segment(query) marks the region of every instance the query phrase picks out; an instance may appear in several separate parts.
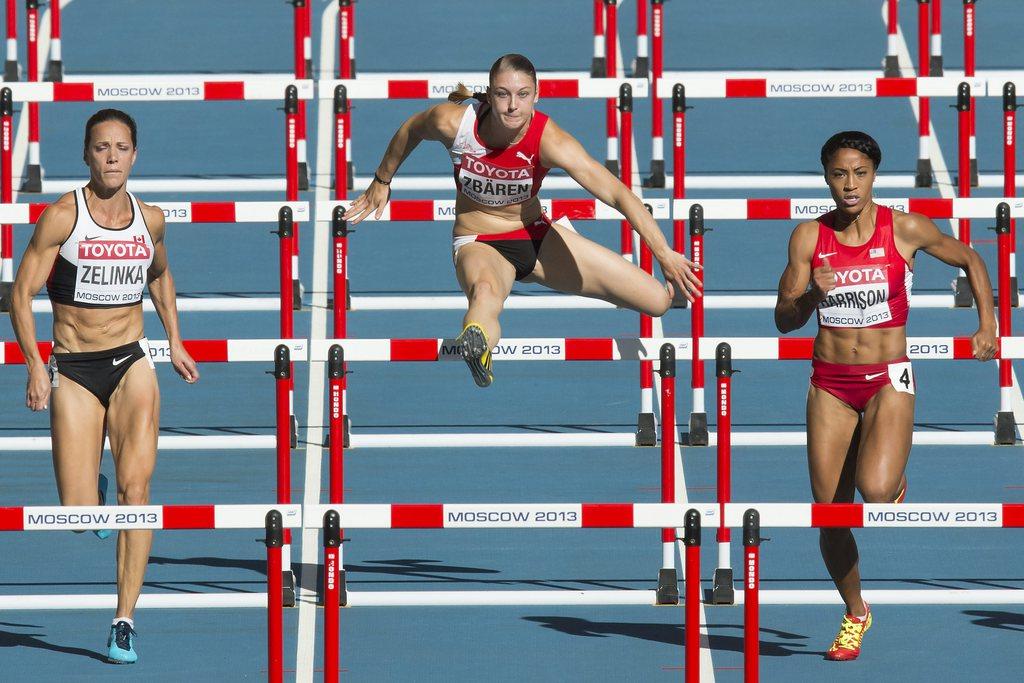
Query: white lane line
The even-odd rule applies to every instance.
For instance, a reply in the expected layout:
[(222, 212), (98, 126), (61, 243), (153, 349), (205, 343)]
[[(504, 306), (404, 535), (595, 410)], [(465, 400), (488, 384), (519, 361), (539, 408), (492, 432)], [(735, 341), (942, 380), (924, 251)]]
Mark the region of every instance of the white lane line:
[[(943, 155), (934, 126), (930, 126), (930, 153), (939, 191), (943, 198), (955, 198), (954, 185)], [(1024, 397), (1011, 362), (1012, 383), (1011, 402), (1014, 421), (1017, 425), (1024, 425)], [(897, 52), (900, 65), (910, 65), (913, 63), (907, 44), (901, 30), (897, 27)], [(916, 122), (920, 120), (920, 114), (917, 98), (909, 98)], [(904, 66), (900, 68), (902, 77), (914, 76), (912, 68)], [(957, 233), (958, 223), (953, 220), (949, 220), (950, 231), (955, 237)], [(886, 8), (884, 2), (882, 7), (883, 25), (886, 20)], [(995, 362), (995, 369), (998, 378), (998, 362)]]
[[(319, 533), (316, 529), (305, 529), (302, 536), (301, 562), (303, 567), (303, 586), (296, 586), (299, 609), (295, 681), (312, 683), (314, 676), (318, 592), (316, 581), (320, 552)], [(323, 449), (320, 444), (323, 435), (320, 427), (324, 422), (325, 362), (310, 362), (309, 367), (309, 390), (307, 400), (307, 429), (305, 450), (304, 505), (320, 504)], [(316, 222), (314, 228), (312, 303), (310, 334), (313, 339), (325, 339), (327, 330), (328, 249), (328, 223)], [(333, 124), (331, 103), (325, 100), (317, 102), (316, 179), (331, 178)], [(321, 20), (320, 45), (320, 65), (327, 70), (334, 64), (338, 3), (330, 3), (325, 7)], [(316, 183), (315, 197), (317, 202), (329, 200), (329, 189), (325, 183)]]

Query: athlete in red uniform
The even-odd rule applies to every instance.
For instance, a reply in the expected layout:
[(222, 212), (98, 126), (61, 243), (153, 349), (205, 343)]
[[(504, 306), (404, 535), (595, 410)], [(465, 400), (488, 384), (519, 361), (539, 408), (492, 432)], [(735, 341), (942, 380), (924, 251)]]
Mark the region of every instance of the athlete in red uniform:
[[(925, 216), (897, 211), (873, 203), (872, 187), (882, 154), (875, 140), (860, 131), (845, 131), (832, 136), (820, 151), (824, 174), (837, 209), (816, 220), (798, 224), (789, 242), (789, 261), (780, 281), (774, 321), (782, 334), (801, 328), (817, 310), (820, 331), (815, 339), (807, 411), (808, 465), (815, 502), (851, 503), (857, 490), (868, 503), (901, 502), (906, 490), (905, 468), (911, 447), (915, 387), (912, 368), (907, 356), (905, 327), (911, 291), (914, 257), (919, 250), (965, 271), (978, 308), (979, 326), (971, 341), (975, 358), (990, 361), (996, 350), (992, 289), (984, 263), (974, 250), (942, 232)], [(857, 546), (850, 529), (821, 529), (820, 546), (824, 561), (845, 603), (847, 612), (836, 638), (826, 656), (833, 660), (851, 660), (859, 655), (862, 639), (872, 622), (870, 609), (861, 596)]]
[[(403, 161), (422, 140), (440, 140), (449, 150), (458, 189), (452, 251), (457, 277), (469, 303), (459, 340), (476, 384), (483, 387), (492, 383), (491, 352), (501, 334), (498, 318), (515, 281), (537, 282), (561, 292), (598, 298), (657, 317), (669, 309), (675, 287), (692, 300), (700, 288), (694, 264), (670, 248), (656, 222), (637, 197), (602, 165), (590, 157), (578, 142), (534, 106), (539, 96), (535, 67), (522, 55), (510, 54), (499, 58), (491, 68), (487, 95), (473, 95), (462, 85), (446, 102), (410, 117), (395, 134), (367, 191), (354, 201), (344, 217), (354, 224), (373, 214), (379, 219), (390, 196), (388, 186)], [(553, 222), (543, 214), (537, 194), (547, 170), (560, 167), (592, 195), (621, 212), (650, 248), (665, 276), (667, 287), (615, 253), (579, 235), (564, 218)]]

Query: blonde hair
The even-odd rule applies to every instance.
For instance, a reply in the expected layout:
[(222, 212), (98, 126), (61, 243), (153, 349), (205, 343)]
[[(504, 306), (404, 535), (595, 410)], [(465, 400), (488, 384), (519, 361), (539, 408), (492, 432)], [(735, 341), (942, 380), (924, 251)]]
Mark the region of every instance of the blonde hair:
[(456, 103), (461, 103), (469, 99), (477, 99), (482, 102), (486, 102), (486, 94), (478, 92), (471, 92), (465, 84), (460, 81), (457, 85), (455, 90), (448, 95), (448, 101)]

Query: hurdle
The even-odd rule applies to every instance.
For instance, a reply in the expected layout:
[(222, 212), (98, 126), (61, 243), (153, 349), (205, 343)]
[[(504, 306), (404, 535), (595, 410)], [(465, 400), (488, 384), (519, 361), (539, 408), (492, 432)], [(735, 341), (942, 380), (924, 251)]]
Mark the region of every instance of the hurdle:
[(6, 0), (5, 14), (6, 24), (6, 37), (5, 44), (6, 48), (4, 72), (3, 81), (18, 81), (20, 74), (20, 65), (18, 61), (17, 42), (17, 23), (16, 0)]
[[(203, 601), (202, 607), (259, 607), (267, 610), (267, 652), (270, 681), (283, 681), (283, 607), (278, 597), (281, 593), (282, 541), (285, 532), (302, 526), (301, 506), (235, 505), (147, 505), (143, 506), (117, 506), (114, 512), (107, 506), (60, 506), (10, 507), (0, 508), (0, 532), (55, 531), (86, 531), (97, 528), (116, 530), (157, 530), (265, 529), (266, 535), (262, 541), (266, 547), (267, 585), (265, 594), (251, 593), (243, 601), (234, 596), (232, 600)], [(0, 597), (0, 610), (73, 609), (107, 609), (115, 607), (117, 595), (13, 596)], [(139, 608), (174, 608), (198, 605), (197, 600), (175, 595), (159, 596), (142, 595), (139, 600)]]

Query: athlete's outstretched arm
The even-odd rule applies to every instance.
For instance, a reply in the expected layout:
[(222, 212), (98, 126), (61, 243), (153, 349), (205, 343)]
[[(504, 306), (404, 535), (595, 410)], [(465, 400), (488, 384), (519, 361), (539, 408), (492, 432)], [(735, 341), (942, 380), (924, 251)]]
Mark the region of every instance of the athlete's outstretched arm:
[(828, 291), (835, 287), (835, 275), (825, 259), (825, 265), (812, 271), (810, 266), (817, 235), (817, 222), (806, 222), (798, 225), (792, 234), (788, 250), (788, 262), (779, 282), (777, 303), (775, 309), (775, 323), (780, 333), (787, 333), (798, 329), (805, 325), (819, 304), (825, 297)]
[[(405, 121), (391, 139), (383, 158), (375, 173), (383, 181), (389, 184), (403, 162), (422, 140), (450, 140), (454, 138), (465, 107), (452, 103), (441, 103), (427, 110), (417, 113)], [(372, 180), (366, 191), (354, 201), (344, 215), (345, 220), (355, 225), (373, 213), (375, 219), (379, 219), (390, 197), (390, 186)]]
[(691, 301), (701, 294), (701, 281), (694, 272), (698, 266), (671, 248), (654, 218), (635, 194), (601, 164), (591, 157), (574, 137), (549, 120), (542, 135), (540, 146), (541, 163), (547, 168), (562, 168), (579, 184), (598, 199), (621, 213), (644, 241), (660, 264), (670, 291), (677, 289)]
[(176, 294), (174, 282), (168, 263), (165, 244), (165, 222), (163, 213), (158, 207), (144, 206), (147, 221), (154, 244), (154, 257), (147, 274), (150, 297), (165, 329), (169, 345), (172, 365), (177, 373), (190, 384), (199, 380), (199, 374), (197, 364), (184, 347), (180, 332), (176, 302)]
[(922, 250), (947, 264), (961, 269), (965, 272), (976, 303), (979, 321), (978, 331), (972, 336), (972, 349), (974, 357), (984, 362), (993, 358), (997, 349), (993, 295), (991, 282), (984, 262), (977, 252), (957, 239), (941, 232), (931, 220), (920, 214), (909, 213), (898, 216), (896, 223), (897, 237), (910, 245), (915, 251)]

